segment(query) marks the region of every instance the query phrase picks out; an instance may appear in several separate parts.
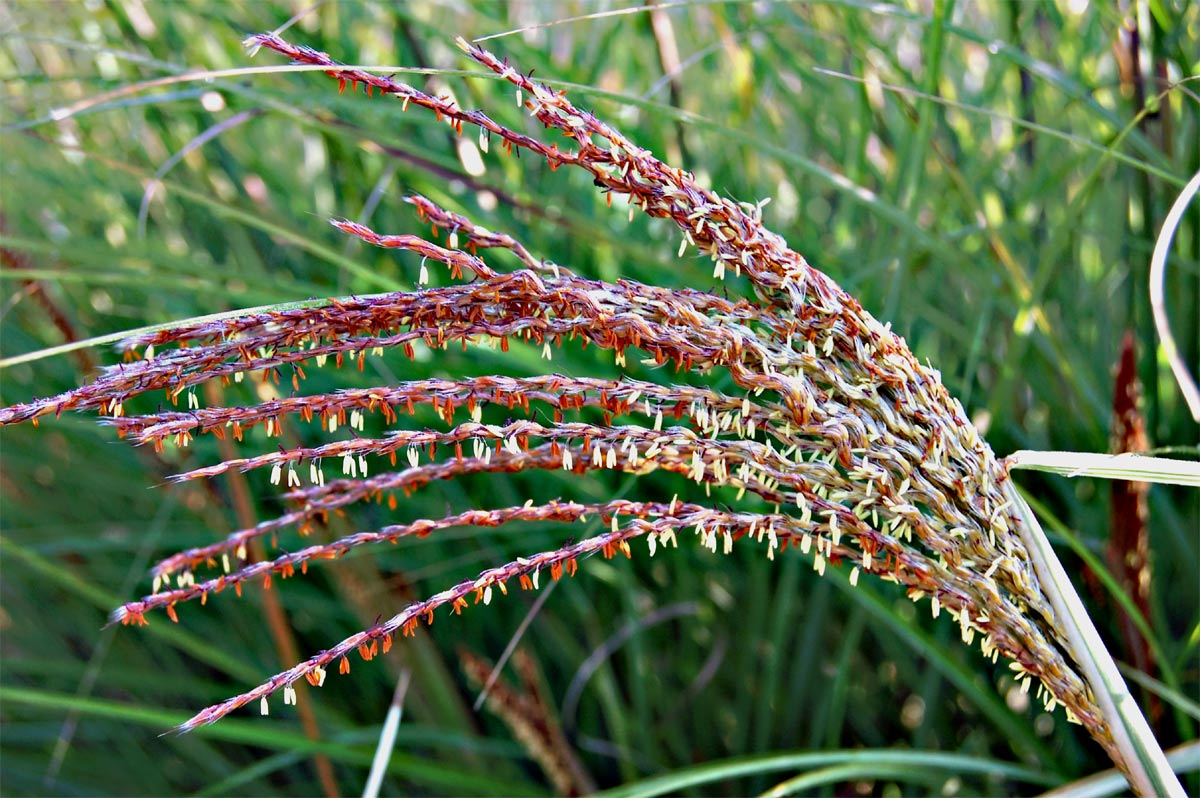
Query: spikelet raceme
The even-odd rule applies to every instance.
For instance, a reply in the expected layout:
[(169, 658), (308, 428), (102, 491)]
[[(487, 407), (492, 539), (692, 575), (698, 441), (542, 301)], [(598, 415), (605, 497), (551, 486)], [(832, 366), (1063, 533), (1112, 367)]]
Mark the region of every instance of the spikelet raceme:
[[(141, 624), (154, 609), (175, 617), (174, 606), (249, 582), (287, 576), (354, 549), (458, 526), (603, 518), (606, 532), (494, 567), (421, 601), (270, 678), (259, 686), (200, 712), (179, 728), (192, 729), (283, 690), (289, 702), (300, 678), (319, 686), (332, 666), (345, 673), (354, 653), (368, 660), (444, 608), (455, 613), (516, 586), (536, 590), (543, 570), (556, 580), (591, 553), (631, 555), (637, 537), (651, 555), (687, 534), (714, 552), (757, 544), (770, 559), (793, 547), (819, 571), (848, 567), (852, 584), (864, 573), (907, 586), (910, 596), (956, 618), (965, 643), (978, 641), (986, 657), (1005, 656), (1025, 689), (1034, 683), (1048, 709), (1060, 704), (1121, 762), (1109, 729), (1082, 678), (1017, 531), (1020, 519), (1004, 497), (1007, 473), (933, 369), (918, 362), (903, 341), (761, 223), (762, 206), (729, 200), (700, 185), (692, 174), (664, 163), (608, 125), (481, 48), (459, 42), (471, 58), (517, 87), (518, 100), (544, 125), (570, 140), (564, 149), (503, 126), (481, 113), (382, 76), (343, 67), (325, 54), (266, 33), (247, 40), (300, 63), (321, 66), (340, 84), (427, 109), (461, 133), (464, 125), (478, 126), (484, 146), (494, 137), (505, 149), (532, 152), (550, 165), (584, 169), (603, 192), (679, 227), (682, 245), (712, 257), (714, 279), (743, 274), (753, 286), (754, 298), (729, 299), (704, 291), (588, 279), (533, 255), (519, 242), (417, 196), (408, 198), (420, 216), (449, 236), (448, 248), (413, 235), (385, 235), (352, 221), (332, 220), (341, 231), (371, 244), (420, 254), (422, 285), (430, 260), (471, 281), (441, 288), (305, 303), (294, 309), (204, 320), (138, 336), (123, 343), (128, 359), (76, 390), (0, 410), (0, 425), (70, 410), (97, 410), (121, 435), (141, 444), (186, 446), (198, 434), (241, 437), (254, 426), (278, 436), (284, 416), (319, 421), (332, 440), (223, 461), (178, 475), (176, 481), (208, 478), (232, 470), (269, 469), (292, 509), (216, 543), (179, 552), (153, 567), (154, 592), (115, 610), (114, 621)], [(250, 563), (247, 544), (292, 526), (302, 534), (343, 506), (467, 474), (537, 470), (614, 470), (636, 475), (662, 470), (762, 498), (773, 513), (679, 500), (564, 501), (475, 510), (363, 532)], [(194, 391), (206, 381), (288, 373), (298, 391), (306, 362), (362, 363), (374, 352), (496, 342), (503, 351), (512, 339), (542, 346), (544, 356), (576, 339), (612, 352), (621, 367), (629, 356), (693, 373), (728, 372), (737, 392), (625, 378), (613, 381), (560, 375), (419, 380), (321, 395), (298, 395), (246, 406), (200, 407)], [(378, 412), (389, 425), (419, 406), (429, 406), (450, 425), (443, 431), (395, 428), (382, 438), (362, 436), (364, 416)], [(125, 402), (148, 391), (164, 391), (173, 403), (186, 396), (188, 410), (126, 416)], [(481, 420), (485, 405), (550, 408), (550, 413), (497, 425)], [(524, 268), (502, 272), (477, 253), (498, 248), (510, 251)], [(568, 419), (583, 407), (603, 410), (602, 424)], [(341, 465), (342, 477), (325, 481), (328, 464)], [(331, 438), (347, 426), (351, 437)]]

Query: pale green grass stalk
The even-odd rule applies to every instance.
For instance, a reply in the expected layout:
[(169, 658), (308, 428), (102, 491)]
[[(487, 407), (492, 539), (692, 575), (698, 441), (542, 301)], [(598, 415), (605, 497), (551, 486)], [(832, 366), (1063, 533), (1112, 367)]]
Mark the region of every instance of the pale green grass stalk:
[(1075, 658), (1086, 674), (1096, 700), (1100, 703), (1123, 758), (1130, 784), (1138, 795), (1183, 798), (1185, 792), (1108, 651), (1034, 514), (1011, 482), (1006, 494), (1022, 518), (1023, 524), (1018, 528), (1065, 632)]

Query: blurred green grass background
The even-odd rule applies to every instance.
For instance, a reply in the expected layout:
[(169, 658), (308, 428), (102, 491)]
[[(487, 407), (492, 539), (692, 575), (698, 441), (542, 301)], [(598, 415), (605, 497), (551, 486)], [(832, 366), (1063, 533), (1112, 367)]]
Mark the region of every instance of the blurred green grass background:
[[(1197, 430), (1155, 349), (1147, 293), (1148, 259), (1165, 210), (1200, 163), (1200, 116), (1193, 76), (1200, 8), (1183, 0), (1131, 4), (1142, 38), (1136, 70), (1117, 6), (1085, 3), (681, 3), (619, 15), (603, 2), (93, 2), (9, 2), (0, 29), (1, 358), (124, 329), (258, 304), (413, 287), (417, 261), (345, 240), (324, 218), (345, 215), (386, 232), (425, 232), (401, 197), (418, 192), (587, 276), (712, 288), (707, 261), (676, 257), (677, 231), (607, 205), (585, 176), (492, 151), (473, 167), (474, 132), (459, 140), (425, 113), (347, 93), (319, 74), (245, 75), (128, 91), (140, 82), (196, 70), (279, 65), (268, 53), (250, 60), (240, 41), (311, 8), (285, 35), (347, 62), (437, 69), (401, 78), (536, 135), (506, 86), (474, 72), (452, 42), (525, 28), (484, 43), (522, 68), (570, 87), (575, 100), (723, 194), (750, 202), (772, 197), (763, 218), (933, 363), (997, 449), (1108, 450), (1113, 367), (1125, 329), (1136, 332), (1151, 445), (1196, 444)], [(157, 456), (122, 444), (87, 417), (63, 418), (1, 432), (0, 737), (5, 794), (320, 794), (311, 751), (328, 754), (341, 792), (359, 793), (399, 669), (415, 673), (385, 791), (404, 794), (549, 794), (550, 785), (506, 727), (473, 703), (456, 647), (496, 660), (537, 597), (523, 593), (439, 622), (384, 657), (299, 698), (313, 704), (323, 743), (308, 742), (291, 707), (237, 718), (185, 737), (157, 736), (198, 708), (245, 689), (285, 666), (267, 630), (260, 589), (182, 609), (178, 628), (157, 617), (148, 629), (101, 629), (108, 609), (149, 589), (144, 573), (155, 558), (238, 528), (228, 484), (163, 488), (165, 475), (219, 459), (212, 440)], [(524, 638), (584, 765), (602, 788), (717, 763), (719, 776), (690, 794), (752, 794), (807, 768), (735, 772), (737, 757), (775, 752), (894, 749), (907, 773), (881, 761), (818, 789), (834, 795), (1013, 794), (1083, 776), (1110, 764), (1083, 731), (1022, 696), (1006, 670), (961, 645), (952, 620), (933, 621), (890, 585), (816, 576), (795, 556), (769, 563), (756, 552), (717, 559), (688, 545), (652, 560), (588, 562), (548, 598)], [(541, 526), (466, 531), (388, 548), (275, 585), (302, 654), (321, 649), (408, 602), (517, 555), (554, 547), (579, 530)], [(1156, 486), (1151, 492), (1152, 617), (1164, 682), (1194, 701), (1200, 688), (1200, 505), (1196, 493)], [(357, 507), (333, 532), (533, 499), (672, 494), (675, 480), (543, 475), (459, 480), (425, 488), (397, 509)], [(535, 349), (515, 346), (509, 355), (482, 349), (376, 360), (366, 372), (310, 369), (306, 391), (483, 373), (534, 374), (547, 368)], [(1106, 483), (1023, 474), (1018, 478), (1075, 545), (1101, 556), (1110, 526)], [(1166, 291), (1186, 363), (1200, 363), (1200, 213), (1191, 211), (1177, 239)], [(70, 389), (115, 355), (105, 348), (0, 370), (3, 404)], [(1196, 737), (1186, 703), (1168, 701), (1154, 723), (1164, 747)], [(566, 374), (616, 376), (611, 358), (563, 348), (549, 367)], [(954, 752), (1026, 767), (1024, 772), (938, 766), (931, 752)], [(259, 520), (281, 510), (264, 476), (250, 475)], [(1118, 651), (1112, 597), (1095, 604), (1097, 622)], [(580, 689), (570, 685), (597, 650), (609, 653)], [(1082, 564), (1065, 541), (1059, 551), (1085, 594)], [(55, 111), (110, 92), (115, 96), (64, 119)], [(245, 385), (239, 401), (257, 401), (267, 389)]]

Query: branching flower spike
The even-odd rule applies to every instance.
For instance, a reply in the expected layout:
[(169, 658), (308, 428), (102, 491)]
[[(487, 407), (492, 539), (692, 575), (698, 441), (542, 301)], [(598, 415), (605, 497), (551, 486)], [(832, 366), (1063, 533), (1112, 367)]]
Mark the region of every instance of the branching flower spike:
[[(419, 216), (450, 235), (448, 248), (412, 235), (384, 235), (351, 221), (333, 220), (341, 231), (380, 247), (408, 250), (470, 282), (180, 326), (125, 341), (130, 361), (69, 392), (0, 410), (2, 425), (69, 410), (95, 409), (124, 436), (140, 444), (185, 446), (197, 435), (242, 437), (254, 425), (278, 436), (284, 416), (318, 422), (330, 435), (324, 445), (271, 450), (199, 468), (175, 479), (204, 479), (232, 470), (268, 469), (293, 509), (218, 542), (172, 555), (153, 568), (154, 592), (114, 611), (114, 621), (142, 624), (154, 609), (174, 617), (175, 606), (251, 581), (285, 577), (353, 549), (457, 526), (488, 527), (515, 521), (603, 519), (606, 531), (551, 551), (532, 552), (415, 603), (182, 724), (185, 732), (282, 691), (292, 701), (297, 680), (320, 685), (330, 667), (346, 673), (352, 654), (368, 660), (442, 611), (459, 613), (472, 602), (489, 602), (513, 585), (536, 590), (543, 570), (556, 580), (589, 554), (654, 553), (688, 536), (714, 552), (728, 553), (736, 543), (759, 545), (765, 557), (807, 557), (816, 571), (845, 568), (853, 585), (865, 573), (906, 586), (911, 597), (957, 620), (964, 643), (978, 642), (986, 658), (1006, 657), (1025, 688), (1033, 684), (1048, 710), (1059, 704), (1120, 762), (1118, 750), (1017, 532), (1021, 517), (1004, 497), (1007, 473), (933, 370), (919, 363), (902, 340), (761, 223), (762, 205), (729, 200), (700, 185), (691, 173), (664, 163), (605, 123), (481, 48), (458, 42), (471, 58), (513, 85), (531, 116), (566, 139), (564, 146), (539, 140), (389, 78), (342, 67), (327, 55), (264, 33), (246, 43), (322, 68), (340, 85), (426, 109), (458, 131), (470, 124), (508, 150), (523, 149), (549, 164), (586, 170), (600, 190), (679, 228), (684, 244), (711, 257), (714, 279), (744, 274), (755, 296), (733, 300), (700, 290), (671, 290), (629, 281), (600, 282), (539, 259), (512, 237), (488, 230), (421, 197), (410, 198)], [(681, 371), (726, 371), (738, 389), (732, 392), (627, 379), (487, 376), (453, 381), (429, 379), (321, 395), (299, 395), (251, 406), (199, 407), (194, 389), (206, 381), (289, 375), (298, 390), (306, 362), (362, 365), (372, 353), (488, 343), (530, 342), (551, 358), (553, 348), (576, 339), (612, 352), (620, 366), (631, 356)], [(658, 497), (597, 503), (557, 502), (475, 510), (363, 532), (254, 563), (247, 560), (247, 543), (294, 526), (301, 534), (349, 503), (418, 490), (433, 480), (535, 469), (613, 470), (635, 475), (667, 470), (703, 486), (758, 497), (748, 509), (710, 501)], [(188, 411), (126, 416), (128, 399), (152, 391), (189, 402)], [(418, 406), (429, 406), (451, 424), (448, 430), (404, 429), (397, 422)], [(488, 404), (523, 409), (530, 417), (498, 425), (482, 422)], [(523, 268), (507, 272), (478, 254), (498, 247), (514, 253)], [(378, 413), (393, 429), (383, 437), (360, 436), (366, 414)], [(603, 410), (601, 425), (570, 418), (584, 407)], [(328, 465), (341, 465), (341, 478), (325, 480)]]

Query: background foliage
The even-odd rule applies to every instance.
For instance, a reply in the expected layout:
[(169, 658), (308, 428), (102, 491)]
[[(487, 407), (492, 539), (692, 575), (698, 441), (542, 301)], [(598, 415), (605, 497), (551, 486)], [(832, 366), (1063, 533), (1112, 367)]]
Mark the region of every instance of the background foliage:
[[(1020, 448), (1107, 450), (1114, 365), (1124, 330), (1136, 331), (1151, 444), (1195, 443), (1197, 432), (1153, 349), (1145, 279), (1158, 223), (1200, 158), (1196, 84), (1161, 90), (1193, 72), (1200, 8), (1180, 0), (1135, 6), (1142, 47), (1134, 66), (1123, 15), (1107, 4), (690, 3), (531, 28), (486, 43), (524, 68), (571, 85), (574, 99), (724, 194), (749, 201), (772, 197), (765, 220), (935, 364), (1001, 455)], [(9, 7), (1, 44), (2, 357), (151, 323), (265, 303), (412, 287), (418, 263), (348, 241), (323, 220), (341, 214), (388, 232), (422, 231), (401, 195), (419, 192), (585, 275), (710, 288), (707, 262), (675, 259), (678, 237), (668, 226), (610, 209), (585, 178), (493, 152), (472, 166), (473, 135), (460, 141), (426, 115), (336, 92), (317, 75), (252, 75), (126, 91), (58, 122), (54, 110), (161, 76), (253, 65), (239, 43), (247, 33), (275, 29), (308, 3), (24, 3)], [(183, 738), (156, 736), (191, 713), (289, 665), (271, 634), (260, 589), (181, 611), (181, 626), (101, 630), (107, 609), (148, 589), (143, 576), (154, 555), (202, 543), (239, 526), (231, 483), (160, 488), (166, 475), (220, 459), (211, 439), (161, 456), (119, 444), (89, 418), (64, 418), (0, 435), (4, 583), (0, 608), (4, 789), (7, 794), (318, 794), (313, 748), (330, 757), (340, 790), (359, 792), (399, 669), (414, 673), (387, 788), (393, 792), (547, 794), (548, 781), (495, 715), (470, 710), (476, 693), (461, 668), (462, 650), (495, 661), (540, 594), (524, 594), (464, 613), (300, 700), (313, 703), (323, 742), (310, 743), (290, 707), (267, 718), (239, 717)], [(738, 755), (869, 747), (895, 749), (906, 775), (884, 760), (836, 774), (838, 794), (1024, 793), (1108, 766), (1085, 733), (1023, 698), (1006, 672), (959, 644), (952, 620), (933, 621), (890, 586), (867, 580), (851, 592), (842, 573), (819, 579), (797, 559), (738, 552), (727, 560), (687, 545), (663, 558), (589, 563), (550, 594), (522, 640), (585, 767), (602, 788), (720, 761), (724, 778), (697, 790), (735, 794), (757, 791), (821, 763), (735, 769)], [(465, 79), (454, 35), (471, 38), (612, 9), (606, 2), (378, 3), (329, 1), (302, 17), (287, 35), (351, 63), (436, 67), (440, 74), (403, 78), (521, 126), (511, 93), (492, 79)], [(276, 585), (300, 654), (316, 651), (416, 598), (524, 552), (556, 547), (574, 529), (522, 526), (410, 542)], [(1157, 487), (1150, 494), (1153, 629), (1163, 680), (1193, 699), (1200, 684), (1197, 494)], [(629, 486), (614, 474), (462, 479), (425, 488), (396, 511), (365, 505), (333, 523), (342, 532), (488, 504), (619, 495)], [(544, 371), (536, 349), (516, 347), (507, 355), (480, 349), (310, 373), (310, 391), (427, 377)], [(1106, 483), (1019, 475), (1065, 539), (1060, 551), (1086, 593), (1084, 569), (1068, 544), (1101, 556), (1110, 524)], [(1167, 293), (1187, 362), (1200, 362), (1200, 239), (1193, 211), (1178, 240)], [(67, 390), (112, 354), (101, 349), (9, 367), (0, 372), (0, 403)], [(1195, 737), (1195, 720), (1178, 701), (1165, 701), (1154, 724), (1165, 747)], [(616, 376), (612, 358), (563, 348), (551, 367), (566, 374)], [(1024, 765), (1028, 772), (937, 766), (937, 750)], [(249, 476), (260, 518), (278, 511), (265, 475)], [(1113, 617), (1113, 599), (1090, 591), (1102, 627)], [(161, 176), (141, 232), (138, 212), (156, 175)], [(681, 67), (664, 76), (672, 37)]]

